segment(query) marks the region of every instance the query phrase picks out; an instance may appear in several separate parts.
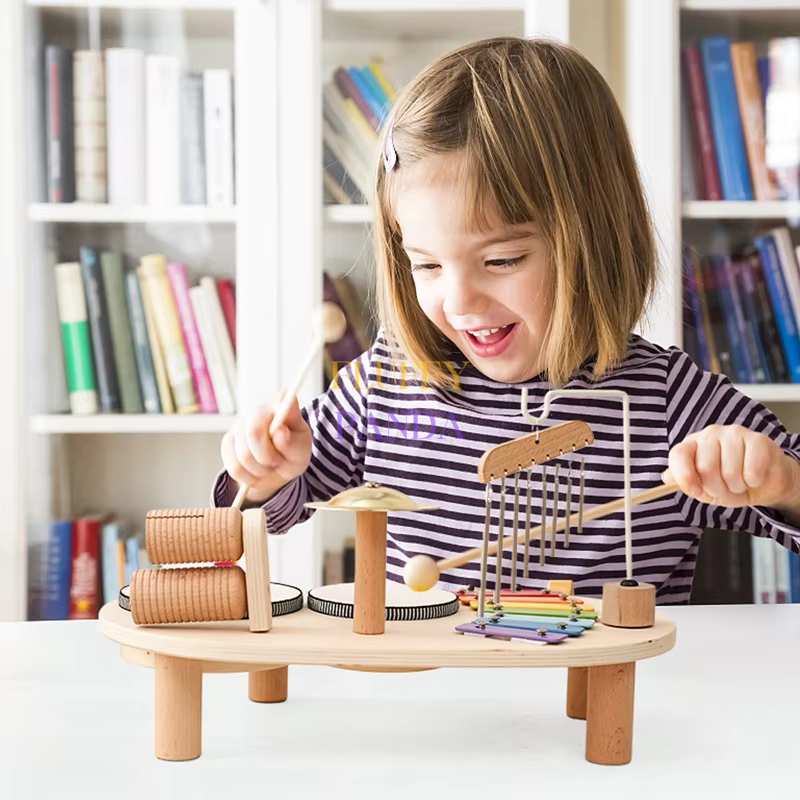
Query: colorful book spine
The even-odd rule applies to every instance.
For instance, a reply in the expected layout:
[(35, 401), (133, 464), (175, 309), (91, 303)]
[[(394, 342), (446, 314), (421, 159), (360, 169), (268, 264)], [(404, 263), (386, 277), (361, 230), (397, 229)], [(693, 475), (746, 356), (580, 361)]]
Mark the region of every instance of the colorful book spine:
[(71, 412), (76, 415), (98, 413), (98, 401), (91, 350), (90, 331), (80, 264), (76, 262), (66, 262), (56, 265), (55, 272), (57, 302), (66, 371), (67, 385)]
[(96, 251), (89, 247), (80, 247), (80, 260), (86, 298), (100, 405), (101, 410), (105, 412), (119, 412), (121, 408), (120, 394), (112, 343), (109, 319), (101, 268)]
[(125, 282), (126, 296), (138, 373), (144, 408), (147, 413), (160, 413), (161, 409), (158, 386), (150, 344), (139, 276), (134, 270), (125, 273)]
[(771, 235), (763, 235), (755, 238), (755, 244), (759, 251), (764, 272), (780, 334), (792, 382), (800, 384), (800, 337), (794, 313), (786, 286), (775, 242)]
[(100, 577), (99, 571), (101, 518), (93, 516), (85, 516), (74, 519), (73, 530), (69, 619), (95, 619), (98, 614)]
[(180, 262), (170, 261), (167, 265), (168, 276), (187, 350), (195, 390), (201, 413), (217, 413), (217, 405), (189, 295), (189, 286), (188, 271), (186, 265)]
[(72, 520), (64, 519), (51, 522), (48, 538), (45, 573), (46, 577), (43, 602), (42, 620), (68, 620), (70, 610), (70, 593), (72, 566), (73, 528)]
[(146, 278), (158, 338), (163, 350), (166, 372), (177, 412), (182, 414), (198, 412), (199, 408), (195, 395), (191, 370), (177, 311), (167, 275), (166, 257), (161, 254), (153, 254), (141, 258), (139, 270)]
[(121, 399), (121, 408), (124, 413), (141, 413), (144, 409), (133, 343), (131, 322), (129, 316), (124, 283), (122, 260), (120, 254), (116, 252), (105, 251), (101, 253), (100, 259), (113, 353)]
[(45, 118), (47, 199), (52, 203), (67, 203), (75, 201), (74, 132), (73, 101), (72, 52), (58, 45), (47, 45), (45, 49), (45, 89), (46, 109)]
[(707, 91), (711, 110), (711, 121), (724, 199), (731, 201), (748, 201), (754, 199), (736, 91), (730, 52), (730, 40), (725, 36), (705, 38), (701, 44)]

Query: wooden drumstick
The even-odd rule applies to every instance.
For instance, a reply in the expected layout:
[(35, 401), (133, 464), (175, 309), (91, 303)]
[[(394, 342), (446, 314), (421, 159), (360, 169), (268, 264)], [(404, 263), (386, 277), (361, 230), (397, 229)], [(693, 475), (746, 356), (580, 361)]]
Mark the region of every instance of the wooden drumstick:
[[(308, 370), (316, 357), (325, 344), (337, 341), (345, 332), (347, 324), (345, 316), (339, 306), (330, 302), (324, 302), (319, 310), (314, 323), (314, 338), (309, 346), (304, 359), (287, 389), (282, 401), (277, 410), (270, 425), (268, 434), (271, 439), (283, 423)], [(248, 483), (242, 483), (233, 502), (232, 507), (239, 509), (250, 487)]]
[[(465, 551), (459, 555), (438, 561), (424, 555), (416, 555), (407, 562), (404, 572), (404, 582), (414, 591), (426, 591), (435, 586), (441, 573), (447, 570), (462, 566), (481, 556), (483, 548), (479, 547)], [(675, 483), (660, 485), (631, 496), (630, 500), (633, 505), (646, 503), (661, 498), (680, 489)], [(584, 512), (583, 519), (587, 521), (604, 517), (625, 509), (625, 498), (621, 498), (595, 507)], [(500, 541), (499, 539), (489, 545), (487, 555), (495, 554), (498, 547), (505, 548), (511, 546), (512, 538), (508, 537)], [(540, 525), (530, 530), (530, 539), (541, 538), (540, 547), (545, 545), (546, 525)], [(564, 530), (566, 519), (560, 518), (555, 526), (554, 531)]]

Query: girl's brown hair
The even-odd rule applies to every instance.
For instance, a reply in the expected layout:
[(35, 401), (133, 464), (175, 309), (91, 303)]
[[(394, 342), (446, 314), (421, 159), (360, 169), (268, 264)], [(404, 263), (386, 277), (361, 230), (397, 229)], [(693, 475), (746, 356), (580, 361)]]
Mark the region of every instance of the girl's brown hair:
[(555, 385), (563, 385), (588, 357), (596, 356), (594, 375), (600, 377), (624, 358), (630, 334), (644, 310), (656, 280), (654, 233), (625, 122), (609, 86), (590, 62), (572, 47), (551, 40), (502, 37), (471, 43), (437, 59), (399, 93), (381, 138), (382, 153), (396, 151), (397, 165), (387, 171), (381, 156), (374, 198), (379, 323), (401, 359), (426, 365), (430, 381), (448, 386), (448, 372), (432, 365), (452, 357), (453, 344), (428, 320), (417, 303), (409, 262), (402, 246), (402, 235), (394, 215), (394, 199), (410, 166), (427, 157), (459, 152), (466, 167), (466, 189), (472, 195), (473, 223), (480, 227), (491, 213), (507, 225), (535, 222), (549, 249), (554, 269), (550, 306), (553, 310), (545, 345), (546, 376)]

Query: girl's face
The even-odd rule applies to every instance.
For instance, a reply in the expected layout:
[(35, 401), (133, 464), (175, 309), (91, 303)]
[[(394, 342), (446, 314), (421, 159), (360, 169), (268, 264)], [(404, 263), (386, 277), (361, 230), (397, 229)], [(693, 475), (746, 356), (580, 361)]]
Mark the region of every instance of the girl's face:
[(468, 230), (464, 223), (468, 218), (464, 186), (446, 169), (436, 171), (436, 179), (415, 181), (399, 192), (395, 212), (411, 267), (418, 301), (424, 313), (469, 359), (473, 365), (489, 378), (506, 383), (528, 381), (543, 371), (543, 344), (550, 317), (548, 300), (551, 278), (549, 252), (533, 223), (509, 227), (498, 221), (487, 230)]

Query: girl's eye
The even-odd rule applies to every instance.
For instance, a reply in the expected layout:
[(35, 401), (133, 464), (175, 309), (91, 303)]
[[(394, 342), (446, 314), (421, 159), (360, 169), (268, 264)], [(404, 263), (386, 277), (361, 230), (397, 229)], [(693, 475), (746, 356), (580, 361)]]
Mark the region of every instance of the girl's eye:
[(434, 263), (429, 263), (425, 264), (412, 264), (411, 268), (412, 272), (415, 271), (429, 271), (435, 269), (439, 267), (439, 265)]
[(490, 260), (485, 263), (489, 266), (506, 267), (513, 267), (523, 262), (525, 258), (525, 255), (507, 259), (498, 259)]

